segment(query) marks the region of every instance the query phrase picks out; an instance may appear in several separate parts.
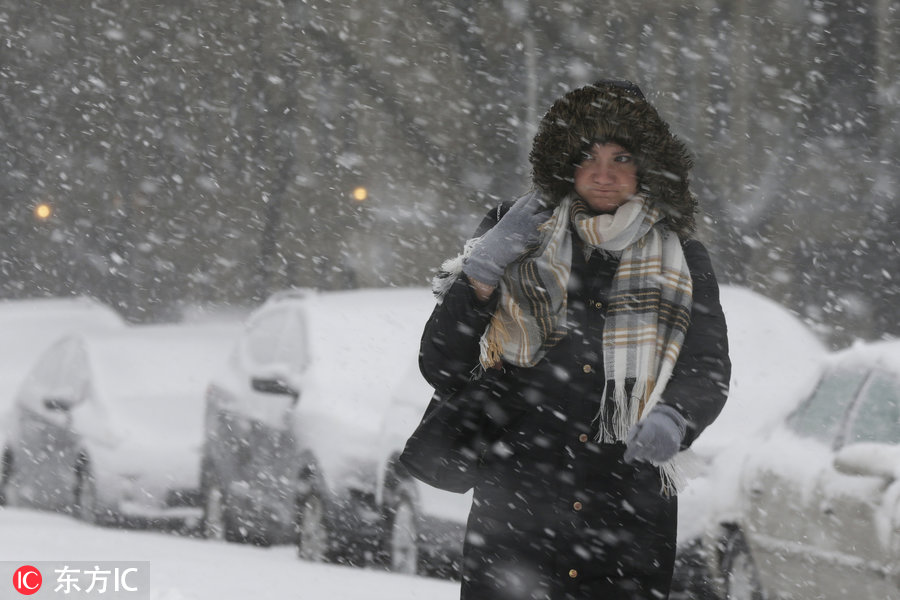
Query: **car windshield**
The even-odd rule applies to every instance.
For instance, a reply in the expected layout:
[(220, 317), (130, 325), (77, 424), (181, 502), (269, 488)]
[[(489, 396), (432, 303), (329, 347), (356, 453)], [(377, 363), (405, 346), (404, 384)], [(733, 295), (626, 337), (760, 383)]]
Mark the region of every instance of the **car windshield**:
[(306, 365), (308, 352), (306, 346), (307, 333), (301, 312), (297, 309), (291, 310), (285, 306), (262, 314), (255, 318), (248, 330), (245, 339), (246, 353), (245, 357), (254, 373), (280, 367), (286, 373), (303, 371)]
[(854, 412), (850, 429), (848, 433), (848, 443), (861, 442), (874, 442), (892, 444), (900, 443), (900, 388), (896, 379), (885, 373), (876, 373), (870, 379)]
[(812, 395), (788, 420), (789, 427), (801, 436), (813, 438), (831, 444), (836, 440), (843, 417), (851, 403), (858, 393), (866, 377), (866, 370), (859, 368), (836, 368), (827, 372), (821, 379)]

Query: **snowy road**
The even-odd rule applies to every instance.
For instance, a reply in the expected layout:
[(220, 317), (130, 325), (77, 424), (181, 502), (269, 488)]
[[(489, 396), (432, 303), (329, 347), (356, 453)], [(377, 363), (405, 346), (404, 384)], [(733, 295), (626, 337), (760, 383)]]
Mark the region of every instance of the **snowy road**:
[[(449, 600), (458, 598), (458, 583), (441, 580), (397, 575), (384, 572), (301, 562), (291, 547), (261, 548), (186, 538), (157, 532), (131, 531), (89, 526), (63, 515), (0, 507), (0, 599), (80, 598), (150, 600), (244, 600), (255, 598), (270, 600), (397, 600), (412, 599)], [(72, 568), (111, 570), (125, 563), (139, 563), (141, 585), (138, 592), (125, 591), (98, 593), (99, 585), (86, 594), (89, 581), (82, 574), (81, 591), (64, 594), (54, 569)], [(30, 597), (19, 594), (10, 583), (19, 567), (31, 564), (36, 565), (43, 575), (43, 585)]]

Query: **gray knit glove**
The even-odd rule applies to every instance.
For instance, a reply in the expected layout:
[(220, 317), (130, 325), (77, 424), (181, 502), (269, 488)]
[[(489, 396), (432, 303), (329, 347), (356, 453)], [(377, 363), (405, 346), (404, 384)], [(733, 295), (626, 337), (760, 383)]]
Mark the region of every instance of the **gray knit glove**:
[(631, 428), (626, 439), (626, 448), (624, 459), (626, 463), (632, 463), (636, 461), (645, 461), (655, 464), (659, 464), (670, 459), (679, 451), (686, 429), (686, 422), (684, 418), (677, 410), (670, 406), (658, 403), (645, 417)]
[(496, 225), (487, 232), (475, 243), (469, 256), (465, 259), (462, 270), (471, 279), (493, 286), (497, 285), (506, 267), (523, 253), (528, 245), (536, 243), (541, 237), (537, 227), (551, 217), (552, 211), (543, 203), (541, 195), (538, 191), (532, 191), (518, 199)]

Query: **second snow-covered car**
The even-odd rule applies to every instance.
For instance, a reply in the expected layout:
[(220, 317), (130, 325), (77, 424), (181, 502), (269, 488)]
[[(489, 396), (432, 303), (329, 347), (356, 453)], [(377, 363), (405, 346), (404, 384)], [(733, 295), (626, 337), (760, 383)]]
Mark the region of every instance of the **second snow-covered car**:
[(732, 373), (729, 397), (721, 414), (696, 440), (691, 448), (700, 459), (698, 471), (679, 496), (678, 550), (672, 599), (703, 600), (711, 594), (708, 561), (717, 552), (720, 538), (718, 523), (729, 519), (738, 507), (737, 471), (732, 464), (797, 406), (815, 385), (827, 353), (825, 347), (808, 326), (782, 305), (748, 289), (726, 285), (721, 288), (721, 299), (728, 326)]
[(395, 381), (403, 374), (409, 353), (418, 348), (421, 329), (435, 301), (425, 288), (362, 290), (342, 292), (291, 292), (275, 295), (251, 315), (232, 353), (208, 386), (203, 467), (204, 533), (209, 537), (258, 543), (298, 543), (300, 557), (362, 563), (382, 553), (381, 508), (376, 500), (379, 428)]
[(42, 354), (21, 386), (14, 402), (10, 435), (3, 449), (0, 498), (7, 504), (70, 512), (85, 520), (127, 524), (187, 524), (199, 518), (199, 465), (203, 415), (202, 392), (214, 367), (220, 364), (238, 329), (232, 325), (191, 326), (169, 325), (132, 327), (108, 332), (64, 337)]
[(739, 510), (731, 519), (719, 523), (720, 550), (711, 555), (711, 567), (721, 585), (718, 596), (735, 600), (758, 600), (762, 598), (815, 598), (823, 600), (900, 598), (900, 341), (862, 344), (831, 356), (820, 380), (810, 396), (763, 441), (749, 451), (741, 464), (734, 464), (740, 477)]

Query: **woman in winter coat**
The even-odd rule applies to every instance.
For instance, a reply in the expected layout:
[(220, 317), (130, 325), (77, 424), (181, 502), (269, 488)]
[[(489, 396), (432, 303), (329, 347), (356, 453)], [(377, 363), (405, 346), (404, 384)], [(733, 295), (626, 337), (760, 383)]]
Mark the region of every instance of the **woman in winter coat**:
[(460, 272), (443, 272), (445, 286), (421, 339), (420, 366), (424, 377), (439, 391), (459, 389), (474, 378), (493, 391), (492, 420), (503, 428), (480, 458), (465, 542), (461, 593), (462, 599), (659, 599), (668, 597), (675, 555), (679, 451), (686, 449), (717, 416), (726, 400), (730, 375), (726, 330), (717, 284), (706, 248), (692, 237), (697, 202), (687, 186), (691, 162), (684, 147), (633, 82), (605, 80), (570, 92), (555, 102), (541, 122), (530, 156), (534, 187), (530, 193), (489, 213), (465, 249)]

